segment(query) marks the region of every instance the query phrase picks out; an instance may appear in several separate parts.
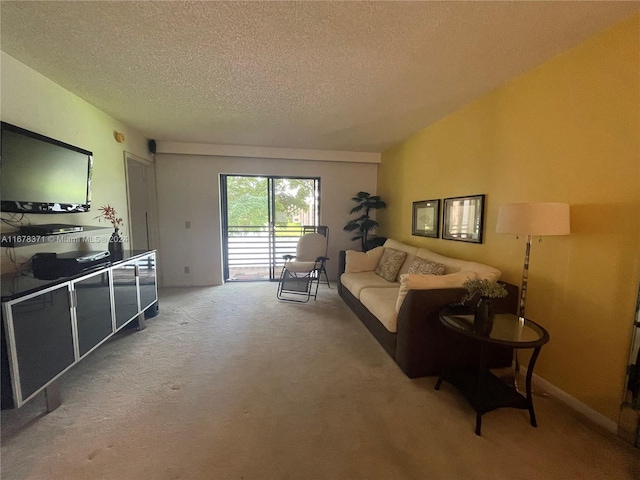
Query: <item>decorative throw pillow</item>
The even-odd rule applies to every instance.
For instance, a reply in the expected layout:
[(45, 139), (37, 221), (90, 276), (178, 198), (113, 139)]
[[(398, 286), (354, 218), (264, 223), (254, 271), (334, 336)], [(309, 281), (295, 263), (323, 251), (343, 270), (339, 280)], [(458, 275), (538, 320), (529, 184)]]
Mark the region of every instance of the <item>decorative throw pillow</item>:
[(409, 274), (404, 274), (400, 276), (400, 281), (401, 285), (399, 291), (396, 304), (396, 311), (399, 312), (403, 302), (409, 290), (421, 290), (438, 289), (461, 288), (467, 279), (477, 279), (477, 273), (470, 271), (460, 271), (455, 273), (444, 275), (431, 275)]
[(375, 270), (384, 252), (384, 247), (381, 246), (365, 252), (360, 252), (352, 250), (347, 250), (345, 253), (345, 273), (350, 273), (369, 272)]
[(384, 252), (375, 271), (375, 273), (390, 282), (395, 282), (401, 267), (406, 257), (407, 253), (405, 252), (390, 248), (385, 248)]
[(419, 257), (415, 257), (409, 268), (407, 272), (409, 274), (438, 275), (443, 275), (445, 270), (445, 265), (440, 263), (431, 262)]

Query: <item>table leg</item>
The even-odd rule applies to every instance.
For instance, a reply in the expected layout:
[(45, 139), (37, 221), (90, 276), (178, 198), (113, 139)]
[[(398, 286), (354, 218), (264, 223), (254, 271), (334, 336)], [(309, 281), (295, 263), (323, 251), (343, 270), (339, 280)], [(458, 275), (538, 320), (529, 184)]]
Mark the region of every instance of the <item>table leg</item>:
[(533, 353), (529, 362), (526, 378), (526, 392), (528, 408), (530, 416), (531, 424), (532, 426), (537, 427), (537, 423), (534, 410), (532, 396), (532, 389), (531, 384), (533, 372), (534, 367), (541, 349), (541, 347), (536, 347)]
[(145, 329), (146, 327), (146, 321), (145, 317), (144, 312), (138, 315), (136, 320), (137, 322), (137, 330), (139, 330), (140, 331)]
[(447, 369), (450, 365), (449, 351), (450, 351), (448, 344), (448, 332), (444, 332), (443, 341), (445, 345), (445, 362), (446, 368), (443, 369), (436, 383), (435, 390), (439, 390), (441, 386)]
[(45, 392), (46, 408), (48, 413), (58, 408), (61, 404), (60, 385), (58, 379), (50, 384), (45, 388)]
[(477, 413), (476, 420), (476, 425), (475, 434), (479, 436), (481, 436), (481, 429), (482, 417), (482, 413)]
[[(485, 379), (486, 369), (486, 353), (487, 345), (483, 342), (481, 346), (480, 362), (478, 376), (477, 392), (476, 394), (480, 400), (483, 398), (483, 387)], [(482, 416), (484, 412), (481, 409), (476, 412), (476, 427), (475, 431), (476, 435), (481, 436), (481, 430)]]

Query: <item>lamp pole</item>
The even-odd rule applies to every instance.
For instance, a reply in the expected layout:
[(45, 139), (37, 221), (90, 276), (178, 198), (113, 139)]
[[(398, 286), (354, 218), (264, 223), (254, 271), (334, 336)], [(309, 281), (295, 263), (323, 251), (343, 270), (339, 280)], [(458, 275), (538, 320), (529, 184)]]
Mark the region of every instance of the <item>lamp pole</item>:
[[(528, 274), (530, 258), (530, 253), (533, 236), (527, 233), (526, 238), (526, 242), (524, 263), (521, 283), (519, 304), (518, 311), (519, 322), (520, 328), (518, 332), (519, 336), (521, 334), (523, 323), (524, 325), (525, 314), (526, 296), (528, 284)], [(514, 349), (513, 353), (514, 371), (513, 384), (516, 389), (518, 389), (517, 376), (520, 372), (520, 366), (518, 358), (518, 350)]]
[(526, 234), (526, 244), (523, 271), (521, 285), (519, 305), (518, 315), (521, 317), (525, 317), (525, 309), (526, 297), (528, 282), (528, 274), (530, 257), (530, 253), (532, 241), (532, 235)]

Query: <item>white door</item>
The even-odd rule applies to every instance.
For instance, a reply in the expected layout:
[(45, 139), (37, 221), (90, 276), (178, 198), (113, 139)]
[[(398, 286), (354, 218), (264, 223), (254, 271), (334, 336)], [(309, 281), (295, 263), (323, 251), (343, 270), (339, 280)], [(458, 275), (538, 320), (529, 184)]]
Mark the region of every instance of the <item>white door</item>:
[(129, 214), (129, 231), (130, 249), (135, 250), (146, 250), (155, 248), (155, 238), (154, 231), (156, 207), (155, 202), (155, 172), (153, 164), (125, 152)]

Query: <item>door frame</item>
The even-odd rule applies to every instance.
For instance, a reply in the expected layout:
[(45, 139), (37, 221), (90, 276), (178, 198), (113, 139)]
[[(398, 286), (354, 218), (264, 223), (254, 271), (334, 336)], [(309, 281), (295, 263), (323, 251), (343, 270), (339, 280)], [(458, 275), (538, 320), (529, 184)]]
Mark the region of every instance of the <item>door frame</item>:
[(232, 177), (255, 177), (267, 179), (267, 225), (269, 249), (269, 281), (278, 280), (275, 274), (275, 268), (277, 265), (276, 250), (276, 246), (275, 201), (276, 198), (274, 185), (275, 181), (283, 179), (304, 180), (309, 180), (314, 182), (315, 191), (317, 196), (316, 201), (316, 206), (314, 214), (316, 223), (320, 224), (321, 210), (321, 177), (257, 174), (220, 174), (219, 183), (221, 213), (220, 217), (221, 221), (222, 258), (223, 272), (223, 281), (229, 280), (229, 240), (227, 178)]

